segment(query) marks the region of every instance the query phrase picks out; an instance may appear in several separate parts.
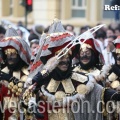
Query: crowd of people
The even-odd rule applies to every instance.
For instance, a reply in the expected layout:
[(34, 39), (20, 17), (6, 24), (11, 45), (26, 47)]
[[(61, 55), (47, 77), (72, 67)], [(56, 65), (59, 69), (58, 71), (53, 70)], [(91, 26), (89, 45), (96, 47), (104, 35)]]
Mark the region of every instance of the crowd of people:
[[(0, 29), (0, 120), (59, 120), (120, 120), (120, 52), (120, 23), (111, 23), (110, 25), (106, 26), (99, 23), (94, 27), (87, 25), (81, 27), (78, 35), (74, 30), (74, 26), (69, 24), (63, 26), (61, 21), (57, 19), (54, 19), (52, 24), (46, 28), (42, 25), (34, 25), (31, 30), (29, 30), (30, 33), (27, 39), (23, 36), (24, 32), (20, 29), (14, 29), (11, 25), (6, 29), (1, 24)], [(24, 27), (20, 21), (19, 26)]]

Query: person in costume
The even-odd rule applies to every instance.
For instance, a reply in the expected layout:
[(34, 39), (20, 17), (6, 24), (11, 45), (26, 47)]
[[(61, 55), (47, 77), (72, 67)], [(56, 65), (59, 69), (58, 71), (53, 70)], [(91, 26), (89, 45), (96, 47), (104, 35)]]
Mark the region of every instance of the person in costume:
[[(106, 88), (110, 88), (118, 91), (119, 93), (120, 87), (120, 61), (119, 56), (120, 58), (120, 51), (119, 53), (120, 49), (120, 38), (118, 35), (117, 39), (114, 40), (113, 43), (115, 45), (115, 49), (113, 53), (115, 60), (115, 64), (111, 65), (111, 67), (110, 71), (109, 71), (105, 81), (105, 86)], [(118, 119), (120, 118), (120, 115), (116, 113), (120, 113), (119, 106), (120, 103), (116, 102), (118, 103), (115, 102), (116, 107), (116, 111), (112, 114), (109, 114), (109, 115), (111, 118), (111, 120)], [(110, 49), (110, 46), (107, 47)]]
[(107, 84), (108, 82), (110, 83), (106, 85), (109, 85), (106, 87), (109, 87), (113, 89), (119, 89), (120, 81), (119, 83), (120, 79), (119, 81), (120, 77), (119, 79), (120, 75), (120, 58), (119, 60), (120, 54), (120, 36), (118, 36), (117, 39), (115, 39), (113, 43), (115, 46), (115, 51), (113, 52), (115, 60), (115, 64), (113, 65), (112, 66), (108, 74), (109, 74), (107, 78)]
[[(63, 47), (69, 43), (73, 38), (74, 40), (74, 36), (70, 33), (65, 31), (59, 20), (54, 20), (53, 24), (50, 27), (48, 34), (48, 36), (46, 36), (44, 42), (45, 40), (45, 42), (42, 48), (42, 53), (41, 51), (40, 57), (43, 63), (45, 64), (47, 62), (48, 58), (52, 58), (50, 57), (57, 55)], [(53, 79), (57, 79), (54, 81), (60, 81), (58, 80), (63, 81), (61, 80), (66, 79), (70, 77), (71, 75), (71, 71), (72, 67), (71, 66), (72, 62), (71, 55), (67, 54), (65, 58), (63, 58), (63, 60), (59, 66), (60, 68), (63, 64), (63, 68), (59, 69), (59, 68), (57, 69), (52, 73), (51, 72), (52, 77), (54, 75)], [(54, 57), (52, 61), (50, 60), (48, 64), (46, 66), (50, 68), (49, 72), (53, 70), (54, 68), (58, 63), (59, 62), (55, 62), (56, 61), (56, 57), (55, 59)], [(49, 117), (47, 113), (48, 112), (46, 108), (46, 110), (44, 114), (44, 120), (47, 120)], [(51, 79), (51, 77), (50, 77), (45, 80), (45, 84), (48, 85), (48, 83)], [(59, 82), (58, 85), (59, 89), (61, 89), (63, 89), (63, 85), (62, 87)], [(63, 117), (68, 119), (68, 115), (67, 114), (63, 114)], [(54, 61), (54, 65), (55, 66), (50, 67), (52, 66), (49, 66), (51, 64), (51, 62), (53, 63)], [(58, 93), (57, 92), (57, 91), (54, 91), (54, 92), (58, 94), (60, 93), (58, 89)], [(60, 69), (65, 69), (65, 71), (63, 70), (63, 73)], [(38, 78), (40, 74), (38, 72), (37, 70), (38, 76)], [(53, 119), (54, 115), (53, 117), (52, 115), (50, 119)], [(43, 75), (45, 71), (46, 70), (43, 70)], [(66, 71), (67, 68), (68, 69), (69, 67), (69, 70)], [(33, 79), (38, 79), (34, 77)], [(39, 90), (40, 89), (39, 87), (39, 83), (38, 86)], [(42, 85), (40, 82), (40, 86)], [(55, 85), (54, 87), (56, 87)], [(45, 68), (45, 65), (44, 67)], [(47, 80), (48, 79), (50, 80)], [(51, 93), (51, 90), (50, 91)]]
[[(56, 55), (60, 53), (61, 49), (67, 45), (68, 39), (70, 40), (70, 38), (66, 39), (62, 39), (64, 40), (63, 42), (61, 38), (59, 35), (64, 35), (61, 33), (62, 34), (58, 33), (58, 37), (53, 34), (52, 41), (53, 39), (55, 43), (56, 41), (56, 44), (54, 43), (55, 46), (49, 44), (48, 46), (48, 50), (51, 50), (51, 54), (44, 56), (39, 57), (42, 59), (45, 65), (43, 67), (41, 71), (37, 71), (39, 72), (34, 76), (32, 80), (33, 84), (37, 84), (37, 87), (42, 93), (44, 95), (39, 97), (44, 97), (45, 102), (50, 102), (50, 108), (49, 110), (51, 111), (50, 114), (47, 108), (47, 110), (45, 116), (48, 116), (43, 120), (54, 120), (52, 119), (61, 120), (103, 120), (103, 114), (98, 112), (96, 107), (99, 101), (103, 101), (106, 103), (110, 100), (120, 100), (120, 95), (115, 93), (117, 92), (116, 91), (108, 89), (104, 89), (103, 87), (96, 83), (96, 80), (94, 76), (97, 74), (95, 67), (96, 63), (97, 63), (95, 59), (95, 47), (93, 48), (94, 44), (93, 43), (93, 39), (87, 39), (85, 43), (87, 44), (82, 44), (82, 45), (78, 51), (79, 63), (80, 66), (76, 66), (72, 71), (71, 66), (71, 55), (72, 55), (70, 51), (64, 56), (59, 60), (57, 60), (57, 56)], [(82, 113), (81, 109), (76, 113), (72, 112), (71, 106), (74, 101), (79, 101), (80, 107), (81, 105), (81, 101), (85, 100), (90, 103), (90, 110), (91, 110), (88, 114), (87, 110), (87, 106), (85, 104), (83, 107), (83, 111)], [(58, 103), (54, 110), (56, 111), (54, 112), (52, 108), (53, 104), (51, 103)], [(56, 46), (58, 45), (56, 40), (63, 44), (61, 44), (61, 46)], [(73, 110), (77, 110), (78, 106), (76, 105), (75, 105)], [(101, 111), (102, 107), (102, 104), (100, 104), (99, 108)], [(45, 64), (45, 60), (49, 58), (47, 57), (51, 57), (50, 58)], [(69, 111), (69, 112), (66, 111), (66, 107), (68, 107)], [(90, 62), (94, 60), (94, 63)], [(91, 111), (94, 110), (94, 112)], [(51, 48), (49, 47), (52, 46)]]
[(3, 54), (3, 58), (5, 65), (5, 66), (0, 72), (0, 79), (1, 83), (0, 94), (0, 100), (1, 104), (4, 108), (2, 112), (1, 110), (0, 120), (18, 120), (23, 119), (22, 113), (21, 115), (20, 112), (20, 108), (18, 111), (18, 105), (20, 105), (20, 95), (22, 94), (25, 82), (29, 73), (27, 69), (29, 65), (31, 56), (30, 49), (26, 42), (17, 34), (16, 30), (11, 27), (9, 27), (6, 32), (5, 37), (5, 38), (0, 41), (0, 47), (2, 48)]

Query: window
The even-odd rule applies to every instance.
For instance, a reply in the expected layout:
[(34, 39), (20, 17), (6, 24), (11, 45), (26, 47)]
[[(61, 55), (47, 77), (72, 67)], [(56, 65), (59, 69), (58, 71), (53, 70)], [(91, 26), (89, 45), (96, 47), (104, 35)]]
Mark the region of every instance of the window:
[(10, 15), (14, 14), (13, 13), (13, 0), (10, 0)]
[(110, 5), (111, 0), (103, 0), (103, 19), (113, 19), (114, 17), (114, 11), (105, 11), (104, 9), (104, 5)]
[(80, 17), (84, 18), (86, 13), (86, 0), (72, 0), (72, 18), (76, 18)]

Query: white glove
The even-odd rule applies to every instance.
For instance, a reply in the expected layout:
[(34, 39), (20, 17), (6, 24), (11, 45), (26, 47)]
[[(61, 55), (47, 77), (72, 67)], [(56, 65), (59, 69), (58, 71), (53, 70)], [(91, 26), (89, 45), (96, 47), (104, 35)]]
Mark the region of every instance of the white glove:
[(32, 79), (31, 78), (27, 78), (26, 82), (25, 80), (24, 88), (28, 88), (31, 84), (32, 86)]
[(51, 58), (50, 58), (44, 66), (43, 69), (47, 70), (49, 73), (53, 71), (57, 66), (59, 64), (59, 60), (57, 58), (59, 57), (55, 56)]
[(111, 68), (111, 65), (105, 65), (103, 66), (101, 71), (103, 71), (97, 76), (95, 76), (95, 78), (97, 81), (101, 81), (105, 79)]

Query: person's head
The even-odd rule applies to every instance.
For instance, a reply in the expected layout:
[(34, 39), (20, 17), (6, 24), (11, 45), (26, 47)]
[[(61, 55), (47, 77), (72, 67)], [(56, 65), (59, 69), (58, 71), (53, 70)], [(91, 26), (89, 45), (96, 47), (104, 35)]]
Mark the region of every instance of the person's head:
[(112, 29), (115, 30), (119, 25), (117, 22), (113, 22), (108, 25), (108, 29)]
[(90, 62), (92, 53), (90, 49), (86, 47), (87, 48), (82, 48), (80, 51), (80, 59), (81, 63), (83, 63), (85, 65), (89, 63)]
[(72, 32), (74, 30), (74, 26), (69, 24), (68, 23), (65, 27), (65, 30)]
[(108, 29), (106, 32), (106, 34), (107, 38), (114, 35), (114, 30), (112, 29)]
[(74, 27), (74, 26), (70, 24), (68, 24), (65, 26), (65, 30), (66, 30), (74, 34), (75, 36)]
[(9, 69), (14, 71), (19, 70), (23, 67), (28, 66), (25, 62), (26, 61), (23, 61), (18, 52), (17, 49), (16, 49), (12, 46), (8, 46), (4, 48), (3, 49), (4, 55), (4, 59), (6, 64), (8, 68)]
[(120, 36), (120, 28), (119, 27), (115, 29), (115, 35), (116, 37)]
[(67, 71), (70, 65), (70, 59), (69, 55), (65, 55), (67, 56), (64, 56), (61, 58), (59, 63), (57, 67), (62, 71), (64, 72)]
[(23, 25), (23, 22), (22, 21), (18, 21), (17, 26), (25, 27)]
[(32, 41), (31, 39), (30, 46), (32, 53), (36, 47), (37, 48), (39, 45), (39, 40), (37, 39), (33, 39)]
[(115, 47), (114, 44), (114, 42), (113, 42), (116, 38), (116, 36), (111, 36), (105, 40), (105, 44), (104, 42), (106, 49), (107, 47), (109, 51), (110, 48), (110, 51), (113, 51)]
[(81, 34), (88, 30), (89, 28), (90, 30), (90, 26), (86, 25), (87, 26), (82, 26), (80, 29), (80, 33), (78, 34)]
[(29, 42), (30, 42), (34, 39), (39, 39), (39, 36), (35, 35), (37, 34), (31, 33), (28, 38)]
[(17, 28), (17, 32), (22, 39), (23, 36), (23, 34), (22, 30), (18, 29)]
[(98, 62), (98, 56), (96, 56), (96, 54), (93, 48), (88, 44), (86, 44), (84, 43), (80, 48), (78, 57), (80, 65), (82, 69), (87, 70), (91, 68), (95, 67)]
[(42, 33), (43, 33), (45, 28), (44, 27), (43, 25), (34, 25), (32, 28), (33, 33), (40, 37)]
[[(59, 64), (57, 66), (52, 72), (52, 75), (55, 80), (62, 80), (70, 77), (72, 73), (72, 59), (71, 52), (68, 52), (67, 54), (60, 58)], [(55, 57), (58, 53), (59, 55), (59, 52), (62, 50), (61, 49), (55, 53)]]
[(5, 54), (6, 63), (8, 67), (8, 68), (13, 69), (17, 68), (17, 64), (18, 65), (20, 61), (20, 57), (16, 49), (10, 46), (8, 47), (7, 47), (3, 49)]
[(5, 63), (5, 65), (7, 65), (10, 69), (14, 70), (18, 70), (29, 65), (30, 61), (31, 53), (30, 48), (26, 42), (25, 41), (25, 40), (20, 37), (15, 29), (10, 26), (9, 26), (5, 34), (5, 36), (0, 42), (0, 47), (2, 48), (3, 54), (3, 59)]
[(105, 42), (104, 41), (106, 37), (106, 32), (103, 30), (101, 29), (97, 31), (95, 37), (97, 39), (101, 41), (101, 42)]
[(4, 27), (0, 25), (0, 40), (2, 40), (4, 38), (5, 34), (6, 31)]

